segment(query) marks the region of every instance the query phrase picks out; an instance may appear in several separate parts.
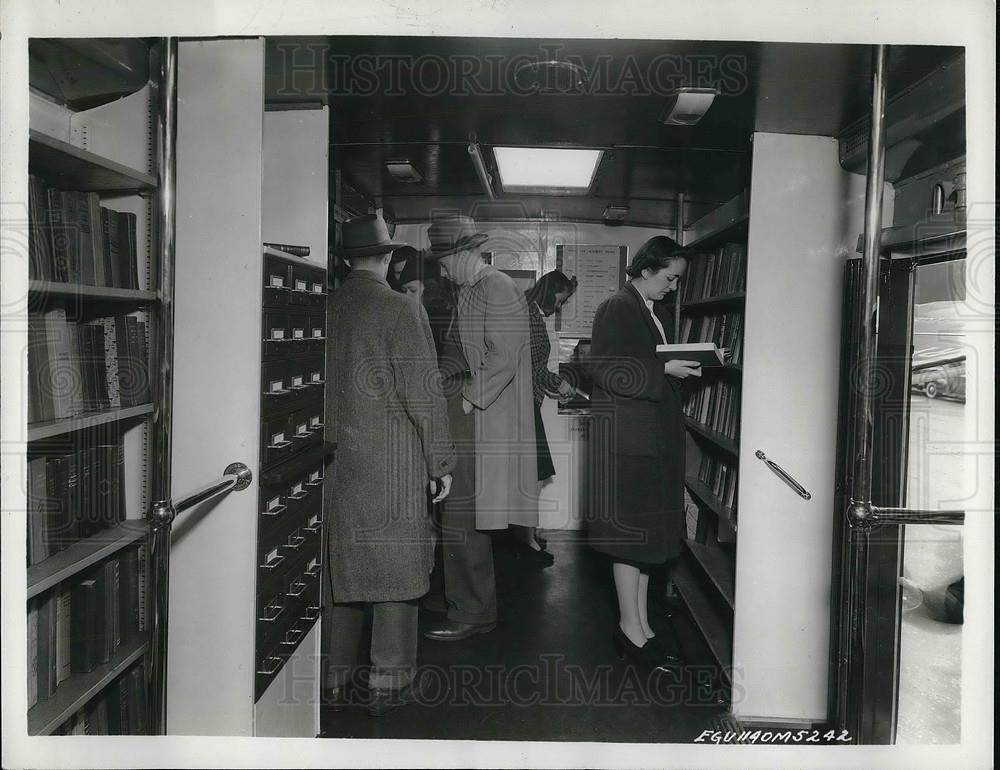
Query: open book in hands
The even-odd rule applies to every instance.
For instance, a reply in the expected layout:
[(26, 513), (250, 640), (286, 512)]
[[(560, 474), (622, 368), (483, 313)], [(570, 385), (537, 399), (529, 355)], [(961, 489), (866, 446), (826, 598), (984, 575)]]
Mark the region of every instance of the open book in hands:
[(703, 343), (665, 344), (657, 345), (656, 350), (657, 356), (661, 361), (666, 362), (673, 360), (696, 361), (703, 367), (719, 367), (725, 364), (725, 352), (709, 341)]

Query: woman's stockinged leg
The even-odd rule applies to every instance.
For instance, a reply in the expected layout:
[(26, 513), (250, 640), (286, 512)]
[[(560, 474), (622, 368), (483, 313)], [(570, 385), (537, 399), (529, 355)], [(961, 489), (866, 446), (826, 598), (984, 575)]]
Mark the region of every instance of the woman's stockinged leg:
[(649, 574), (644, 572), (640, 572), (638, 580), (637, 609), (640, 625), (643, 633), (646, 639), (651, 639), (655, 637), (655, 633), (651, 628), (648, 621), (648, 609), (647, 600), (649, 580)]
[(646, 638), (639, 615), (638, 606), (640, 572), (637, 568), (631, 565), (615, 561), (613, 565), (613, 573), (620, 614), (620, 626), (622, 631), (635, 646), (640, 647), (645, 644)]

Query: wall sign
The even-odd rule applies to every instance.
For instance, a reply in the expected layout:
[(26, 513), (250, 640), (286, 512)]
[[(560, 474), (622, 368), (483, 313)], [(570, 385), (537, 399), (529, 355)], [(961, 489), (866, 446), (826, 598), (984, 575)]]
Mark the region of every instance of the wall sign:
[(590, 338), (594, 317), (599, 304), (624, 286), (627, 246), (603, 245), (558, 245), (556, 249), (556, 267), (569, 277), (576, 276), (578, 281), (577, 291), (556, 315), (556, 329), (561, 336), (579, 338)]

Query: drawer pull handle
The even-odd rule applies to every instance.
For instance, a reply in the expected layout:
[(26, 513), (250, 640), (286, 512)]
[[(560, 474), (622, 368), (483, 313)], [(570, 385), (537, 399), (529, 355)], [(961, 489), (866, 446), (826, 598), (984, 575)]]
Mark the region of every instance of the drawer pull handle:
[(306, 584), (300, 581), (296, 581), (292, 583), (287, 592), (287, 596), (294, 598), (300, 598), (307, 588)]
[(258, 619), (262, 622), (271, 623), (275, 622), (284, 614), (285, 608), (283, 605), (276, 606), (272, 604), (265, 607), (264, 615)]
[(270, 560), (261, 565), (261, 569), (269, 570), (269, 571), (273, 570), (285, 561), (285, 556), (278, 556)]
[(262, 515), (267, 516), (279, 516), (287, 510), (287, 506), (283, 505), (279, 505), (272, 508), (262, 511)]
[(270, 656), (265, 658), (260, 668), (257, 673), (262, 675), (269, 676), (275, 673), (281, 668), (282, 660), (277, 657)]
[(303, 618), (308, 621), (312, 621), (319, 617), (320, 611), (320, 607), (317, 605), (309, 605), (306, 609), (303, 614)]
[(296, 646), (304, 633), (302, 629), (290, 629), (286, 634), (286, 638), (280, 644), (288, 646)]

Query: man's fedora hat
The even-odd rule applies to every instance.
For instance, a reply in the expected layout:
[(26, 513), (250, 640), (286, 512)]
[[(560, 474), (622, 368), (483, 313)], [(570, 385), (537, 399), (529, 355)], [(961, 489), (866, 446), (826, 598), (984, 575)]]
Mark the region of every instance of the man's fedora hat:
[(429, 249), (424, 253), (427, 259), (436, 260), (466, 249), (473, 249), (479, 246), (488, 239), (488, 235), (477, 231), (474, 220), (470, 217), (459, 215), (440, 216), (433, 220), (428, 230)]
[(341, 239), (341, 248), (337, 251), (339, 255), (346, 258), (372, 256), (390, 253), (405, 244), (392, 241), (384, 221), (378, 214), (366, 214), (344, 222), (342, 226)]

